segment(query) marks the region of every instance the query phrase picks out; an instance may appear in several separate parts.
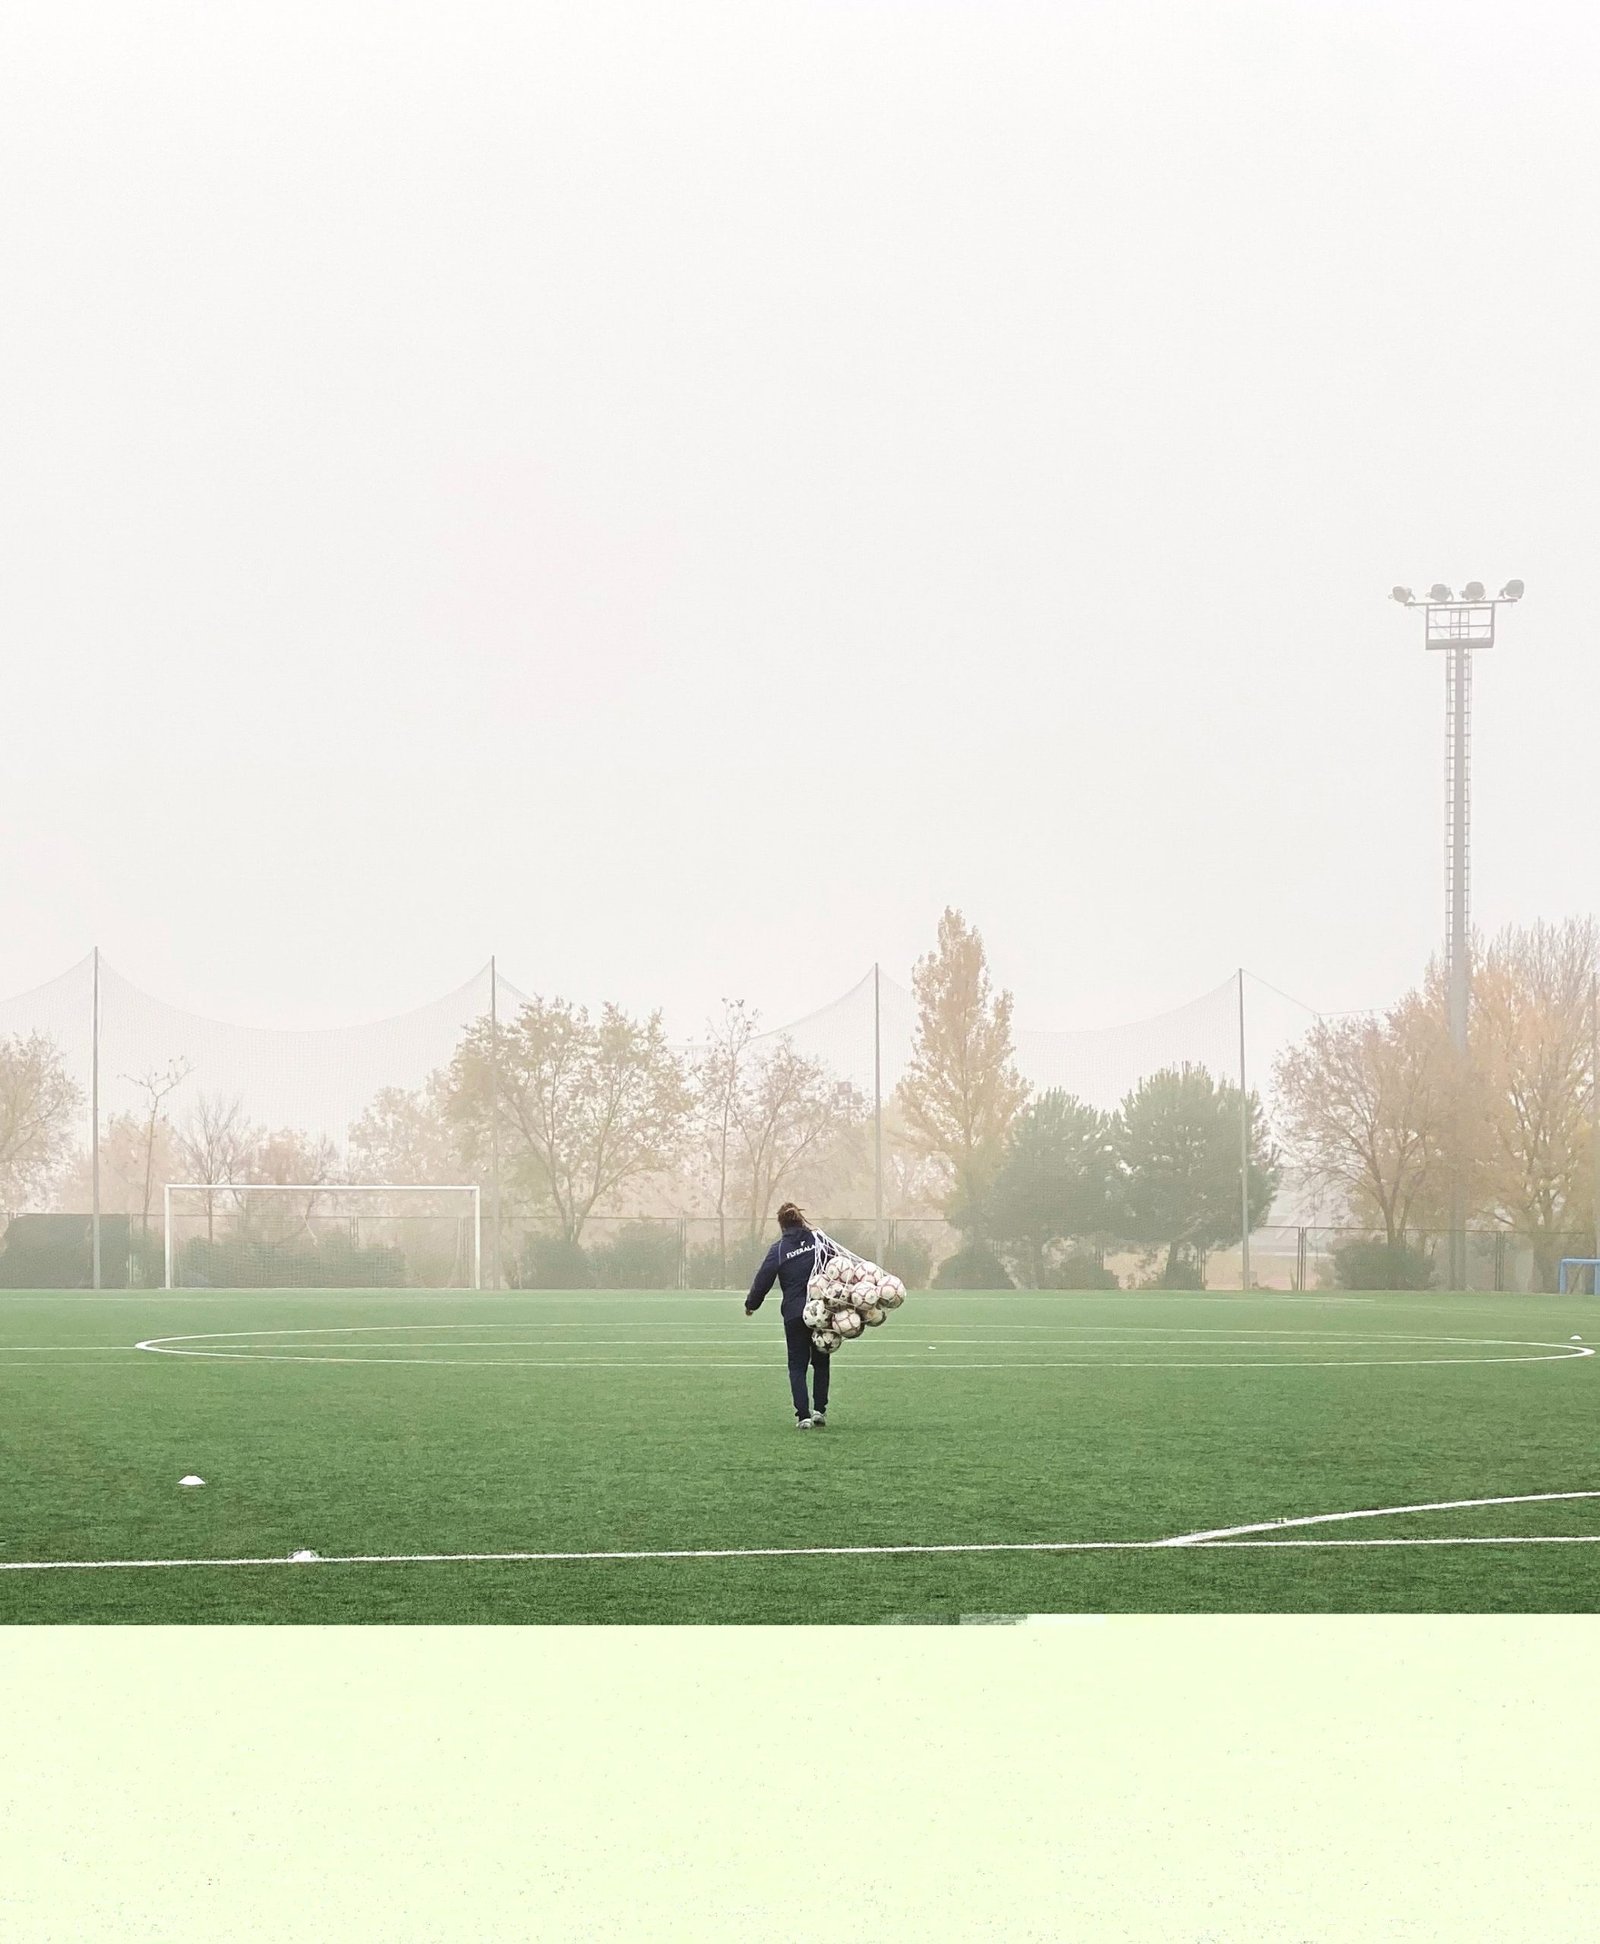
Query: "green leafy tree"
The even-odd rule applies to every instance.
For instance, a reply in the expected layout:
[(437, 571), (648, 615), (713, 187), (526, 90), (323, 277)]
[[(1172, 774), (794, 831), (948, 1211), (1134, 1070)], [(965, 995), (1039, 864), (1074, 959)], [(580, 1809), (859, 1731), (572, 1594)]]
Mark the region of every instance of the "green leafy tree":
[(1116, 1225), (1120, 1170), (1111, 1116), (1056, 1088), (1045, 1093), (1022, 1110), (1015, 1123), (988, 1200), (989, 1238), (1016, 1266), (1030, 1286), (1043, 1287), (1052, 1253), (1058, 1245), (1100, 1235)]
[[(1124, 1099), (1116, 1118), (1115, 1141), (1124, 1180), (1126, 1239), (1151, 1249), (1167, 1249), (1162, 1281), (1175, 1284), (1193, 1275), (1206, 1251), (1240, 1241), (1240, 1096), (1237, 1087), (1217, 1082), (1205, 1068), (1187, 1064), (1150, 1075)], [(1251, 1093), (1248, 1108), (1248, 1201), (1252, 1229), (1265, 1219), (1282, 1176), (1277, 1151), (1267, 1139), (1259, 1099)]]
[(381, 1088), (349, 1130), (348, 1155), (352, 1179), (403, 1184), (456, 1183), (465, 1171), (458, 1128), (450, 1116), (449, 1073), (439, 1071), (417, 1089)]
[[(593, 1021), (586, 1009), (564, 1000), (534, 998), (500, 1028), (498, 1062), (500, 1132), (505, 1169), (532, 1203), (550, 1208), (566, 1241), (578, 1241), (591, 1214), (628, 1184), (670, 1169), (683, 1147), (692, 1098), (682, 1063), (668, 1046), (659, 1012), (636, 1021), (608, 1002)], [(489, 1151), (494, 1098), (490, 1024), (482, 1019), (469, 1028), (454, 1056), (446, 1085), (447, 1112), (461, 1132), (465, 1153), (474, 1164)]]
[(981, 937), (956, 910), (947, 908), (940, 921), (935, 950), (919, 961), (912, 975), (918, 1020), (911, 1061), (897, 1092), (909, 1136), (922, 1151), (943, 1160), (950, 1188), (947, 1205), (954, 1220), (977, 1235), (984, 1233), (986, 1198), (1003, 1155), (1006, 1137), (1028, 1094), (1014, 1063), (1011, 993), (993, 991)]

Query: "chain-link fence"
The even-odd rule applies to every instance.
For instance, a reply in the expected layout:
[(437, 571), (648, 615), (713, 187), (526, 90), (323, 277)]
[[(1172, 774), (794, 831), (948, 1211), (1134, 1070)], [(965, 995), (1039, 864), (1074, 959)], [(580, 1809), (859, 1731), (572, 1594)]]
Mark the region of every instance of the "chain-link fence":
[[(202, 1215), (184, 1213), (176, 1239), (180, 1286), (255, 1286), (469, 1288), (476, 1267), (471, 1223), (463, 1217), (358, 1215), (332, 1208), (316, 1215), (314, 1248), (275, 1236), (222, 1230), (208, 1238)], [(632, 1216), (591, 1219), (575, 1241), (547, 1220), (505, 1216), (499, 1225), (503, 1287), (524, 1290), (741, 1290), (747, 1287), (772, 1237), (707, 1217)], [(1258, 1229), (1250, 1239), (1251, 1287), (1262, 1291), (1297, 1292), (1447, 1287), (1449, 1231), (1409, 1229), (1392, 1245), (1367, 1229), (1280, 1225)], [(1238, 1291), (1242, 1285), (1239, 1247), (1185, 1255), (1174, 1271), (1164, 1246), (1090, 1237), (1056, 1255), (1042, 1278), (1014, 1256), (1000, 1256), (1000, 1273), (981, 1280), (984, 1288)], [(0, 1221), (0, 1288), (74, 1289), (92, 1286), (91, 1217), (84, 1211), (21, 1214)], [(859, 1253), (880, 1259), (913, 1288), (972, 1286), (947, 1274), (965, 1243), (961, 1231), (938, 1217), (891, 1217), (879, 1228), (872, 1217), (819, 1217), (816, 1226)], [(1556, 1291), (1562, 1259), (1589, 1257), (1593, 1239), (1585, 1233), (1468, 1230), (1466, 1290), (1531, 1294)], [(167, 1242), (159, 1209), (148, 1223), (122, 1214), (102, 1217), (102, 1288), (161, 1288)], [(491, 1258), (493, 1241), (485, 1218), (483, 1260)]]

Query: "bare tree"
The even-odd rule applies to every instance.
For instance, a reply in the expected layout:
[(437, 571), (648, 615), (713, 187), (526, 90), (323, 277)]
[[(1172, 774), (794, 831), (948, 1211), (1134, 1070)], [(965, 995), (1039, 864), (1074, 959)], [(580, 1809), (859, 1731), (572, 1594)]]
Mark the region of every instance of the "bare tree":
[(163, 1109), (165, 1101), (179, 1088), (194, 1069), (185, 1058), (174, 1058), (163, 1068), (153, 1068), (140, 1075), (122, 1075), (145, 1094), (145, 1105), (141, 1118), (143, 1129), (143, 1151), (142, 1190), (140, 1214), (142, 1231), (148, 1234), (150, 1209), (153, 1194), (157, 1132), (168, 1123)]
[(320, 1186), (335, 1187), (339, 1176), (339, 1153), (331, 1138), (286, 1126), (261, 1137), (252, 1156), (249, 1179), (256, 1184), (306, 1187), (305, 1197), (272, 1196), (260, 1198), (254, 1224), (275, 1240), (282, 1240), (295, 1230), (312, 1234), (312, 1219), (322, 1198), (317, 1191)]
[(1281, 1132), (1312, 1184), (1338, 1192), (1358, 1217), (1376, 1219), (1393, 1245), (1417, 1214), (1438, 1214), (1448, 1187), (1452, 1131), (1457, 1123), (1457, 1073), (1443, 1009), (1435, 1000), (1413, 992), (1383, 1016), (1319, 1021), (1303, 1040), (1280, 1056), (1275, 1072)]
[(737, 1164), (739, 1140), (739, 1101), (745, 1085), (749, 1051), (757, 1032), (757, 1014), (742, 1001), (724, 1000), (722, 1020), (711, 1024), (709, 1045), (697, 1072), (700, 1140), (710, 1177), (718, 1225), (719, 1257), (726, 1276), (729, 1190)]
[(732, 1117), (739, 1139), (750, 1240), (754, 1242), (766, 1225), (781, 1186), (790, 1194), (804, 1193), (803, 1170), (820, 1184), (823, 1160), (843, 1161), (839, 1146), (858, 1136), (866, 1118), (866, 1102), (855, 1088), (829, 1074), (821, 1062), (799, 1053), (785, 1036), (762, 1057), (748, 1062), (745, 1077), (732, 1099)]
[(1600, 967), (1600, 927), (1591, 919), (1505, 928), (1479, 957), (1474, 976), (1473, 1052), (1488, 1191), (1501, 1217), (1531, 1234), (1540, 1284), (1553, 1289), (1563, 1248), (1562, 1232), (1584, 1226), (1590, 1218), (1591, 1176), (1589, 1148), (1594, 1057), (1591, 992)]
[[(202, 1091), (178, 1138), (179, 1152), (184, 1171), (191, 1181), (213, 1187), (237, 1184), (249, 1180), (264, 1133), (247, 1120), (240, 1097), (209, 1096)], [(214, 1194), (206, 1193), (207, 1240), (214, 1240)]]

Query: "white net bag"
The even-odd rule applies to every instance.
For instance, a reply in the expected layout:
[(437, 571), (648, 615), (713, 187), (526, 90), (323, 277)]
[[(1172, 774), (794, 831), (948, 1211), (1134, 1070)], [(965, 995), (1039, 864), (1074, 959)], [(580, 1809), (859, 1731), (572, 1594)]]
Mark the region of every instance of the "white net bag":
[(904, 1303), (905, 1285), (878, 1265), (848, 1249), (821, 1231), (816, 1229), (817, 1252), (803, 1316), (818, 1349), (830, 1353), (843, 1343), (861, 1338), (868, 1327), (882, 1327), (890, 1312)]

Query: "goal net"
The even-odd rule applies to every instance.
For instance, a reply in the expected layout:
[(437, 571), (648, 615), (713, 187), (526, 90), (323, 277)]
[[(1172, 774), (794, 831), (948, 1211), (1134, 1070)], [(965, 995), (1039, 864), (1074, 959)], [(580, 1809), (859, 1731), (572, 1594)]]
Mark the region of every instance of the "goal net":
[(475, 1289), (481, 1286), (481, 1193), (476, 1185), (280, 1184), (170, 1184), (164, 1188), (166, 1288), (408, 1288)]

